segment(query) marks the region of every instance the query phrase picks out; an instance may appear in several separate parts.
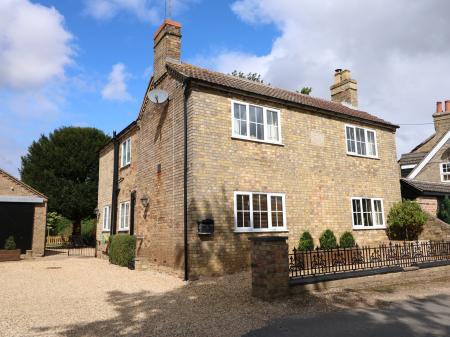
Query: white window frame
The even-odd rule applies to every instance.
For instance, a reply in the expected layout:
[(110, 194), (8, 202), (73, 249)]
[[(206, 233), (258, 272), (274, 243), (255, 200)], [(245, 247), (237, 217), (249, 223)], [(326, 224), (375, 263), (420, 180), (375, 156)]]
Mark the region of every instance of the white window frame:
[[(352, 226), (354, 230), (365, 230), (382, 229), (386, 229), (386, 219), (384, 209), (384, 203), (382, 198), (359, 197), (352, 197), (351, 200), (351, 204), (350, 202), (351, 208)], [(362, 199), (367, 199), (371, 200), (371, 204), (372, 226), (365, 226), (364, 223), (363, 210), (362, 203)], [(361, 213), (361, 217), (363, 224), (361, 225), (355, 225), (354, 218), (353, 205), (353, 201), (355, 200), (359, 200), (361, 208), (360, 215)], [(380, 225), (376, 223), (375, 219), (376, 219), (375, 205), (375, 201), (380, 201), (381, 203), (381, 207), (383, 220), (383, 224)]]
[[(281, 110), (279, 109), (249, 103), (235, 100), (231, 100), (231, 120), (232, 138), (241, 139), (257, 142), (264, 143), (272, 144), (283, 145), (282, 140), (281, 112)], [(264, 135), (264, 139), (258, 139), (250, 137), (250, 105), (263, 109)], [(235, 133), (234, 126), (234, 104), (246, 105), (246, 115), (247, 121), (246, 125), (247, 129), (246, 136), (243, 136)], [(267, 110), (273, 111), (277, 113), (278, 119), (278, 141), (268, 139)]]
[(109, 205), (107, 205), (103, 207), (103, 212), (102, 227), (102, 231), (110, 231), (111, 227), (111, 206)]
[[(252, 191), (254, 192), (244, 191), (234, 191), (234, 231), (239, 233), (260, 232), (287, 232), (286, 213), (285, 197), (285, 193), (271, 193)], [(254, 228), (253, 213), (253, 194), (263, 194), (267, 196), (268, 228)], [(250, 213), (250, 227), (238, 227), (237, 212), (237, 195), (249, 195)], [(272, 221), (271, 198), (273, 196), (280, 197), (282, 198), (283, 216), (283, 227), (272, 227)]]
[[(345, 146), (347, 155), (356, 156), (366, 158), (371, 158), (378, 159), (379, 157), (378, 147), (377, 134), (376, 130), (359, 126), (355, 125), (347, 124), (344, 127)], [(356, 131), (357, 127), (359, 129), (363, 129), (364, 131), (365, 140), (366, 148), (366, 154), (368, 151), (368, 147), (370, 143), (368, 141), (368, 132), (373, 132), (374, 136), (375, 146), (375, 150), (376, 154), (375, 155), (371, 155), (365, 154), (367, 155), (358, 154), (357, 152), (356, 139)], [(353, 128), (355, 137), (355, 151), (353, 152), (349, 151), (348, 145), (347, 130), (348, 127)]]
[[(124, 167), (130, 164), (131, 162), (131, 137), (122, 142), (121, 145), (121, 167)], [(127, 153), (127, 146), (129, 149), (129, 157), (128, 159), (126, 155)]]
[[(127, 201), (120, 203), (119, 212), (119, 231), (129, 231), (130, 225), (130, 214), (131, 210), (130, 205), (130, 201)], [(125, 211), (127, 206), (128, 206), (128, 217), (126, 213), (124, 217), (123, 219), (123, 208), (125, 208)]]
[[(444, 165), (446, 165), (450, 166), (450, 162), (446, 162), (444, 163), (440, 163), (440, 170), (441, 182), (448, 183), (450, 183), (450, 171), (448, 172), (444, 172)], [(447, 180), (444, 179), (444, 176), (448, 176), (449, 179)]]

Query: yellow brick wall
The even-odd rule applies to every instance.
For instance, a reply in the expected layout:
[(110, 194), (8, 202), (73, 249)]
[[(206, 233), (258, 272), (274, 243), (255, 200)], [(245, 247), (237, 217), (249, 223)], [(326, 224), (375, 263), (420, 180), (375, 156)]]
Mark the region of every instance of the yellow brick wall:
[[(346, 122), (336, 119), (322, 117), (300, 110), (289, 110), (284, 107), (261, 101), (249, 100), (243, 97), (195, 91), (192, 95), (192, 110), (189, 115), (190, 177), (189, 201), (190, 215), (190, 254), (192, 275), (219, 274), (247, 268), (249, 260), (249, 236), (262, 234), (234, 234), (234, 191), (282, 192), (286, 194), (287, 223), (290, 249), (294, 247), (303, 231), (308, 230), (313, 235), (316, 245), (321, 234), (327, 228), (332, 229), (338, 238), (345, 231), (351, 231), (360, 246), (387, 240), (384, 230), (352, 230), (351, 197), (358, 196), (384, 198), (385, 217), (393, 203), (400, 201), (399, 171), (396, 159), (395, 134), (376, 127), (379, 159), (361, 158), (347, 155), (344, 129)], [(231, 139), (231, 98), (280, 109), (283, 146)], [(201, 239), (196, 233), (196, 220), (213, 217), (216, 225), (214, 237)], [(317, 138), (323, 138), (323, 144), (317, 146)]]

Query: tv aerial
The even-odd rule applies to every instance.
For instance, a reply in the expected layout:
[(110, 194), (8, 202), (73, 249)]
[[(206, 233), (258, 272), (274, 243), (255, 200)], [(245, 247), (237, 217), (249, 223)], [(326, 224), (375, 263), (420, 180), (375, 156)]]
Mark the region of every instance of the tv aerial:
[(167, 101), (169, 97), (169, 95), (167, 91), (159, 89), (155, 89), (148, 92), (147, 96), (150, 101), (157, 104), (161, 104)]

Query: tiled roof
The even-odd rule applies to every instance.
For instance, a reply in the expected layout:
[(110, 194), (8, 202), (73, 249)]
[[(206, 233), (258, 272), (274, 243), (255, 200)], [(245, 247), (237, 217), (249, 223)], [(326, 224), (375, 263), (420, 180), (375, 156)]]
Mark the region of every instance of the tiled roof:
[(177, 73), (186, 78), (190, 78), (208, 83), (238, 90), (285, 101), (303, 106), (307, 106), (335, 113), (337, 116), (364, 120), (379, 124), (392, 128), (398, 128), (398, 126), (383, 120), (366, 112), (350, 108), (342, 104), (329, 101), (270, 86), (244, 79), (234, 76), (208, 70), (184, 63), (167, 62), (168, 70)]
[(449, 194), (450, 196), (450, 183), (442, 183), (428, 182), (412, 180), (405, 179), (401, 179), (402, 184), (406, 184), (420, 192), (436, 193), (445, 194)]
[(399, 161), (400, 166), (401, 165), (404, 165), (419, 164), (428, 153), (429, 152), (421, 152), (417, 153), (413, 152), (414, 153), (410, 153), (402, 154), (402, 155)]

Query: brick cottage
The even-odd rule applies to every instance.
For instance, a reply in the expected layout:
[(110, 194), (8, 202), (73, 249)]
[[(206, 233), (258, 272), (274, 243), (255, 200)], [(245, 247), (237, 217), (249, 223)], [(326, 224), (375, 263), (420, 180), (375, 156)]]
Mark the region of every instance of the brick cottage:
[[(219, 275), (247, 269), (249, 264), (250, 237), (270, 234), (288, 236), (289, 247), (295, 247), (303, 231), (310, 230), (316, 242), (323, 231), (329, 227), (338, 237), (345, 231), (352, 231), (358, 244), (370, 244), (387, 240), (385, 232), (386, 216), (392, 205), (400, 200), (400, 175), (396, 157), (395, 133), (397, 126), (357, 109), (357, 84), (348, 70), (337, 70), (331, 90), (331, 102), (197, 67), (181, 62), (181, 25), (167, 19), (154, 35), (154, 71), (147, 90), (162, 89), (169, 93), (169, 100), (159, 104), (151, 102), (146, 94), (138, 118), (116, 136), (100, 153), (100, 169), (98, 207), (100, 215), (97, 233), (102, 251), (110, 233), (131, 233), (138, 237), (138, 258), (183, 272), (186, 279), (194, 279), (203, 275)], [(213, 234), (200, 234), (198, 223), (204, 220), (213, 220)]]

